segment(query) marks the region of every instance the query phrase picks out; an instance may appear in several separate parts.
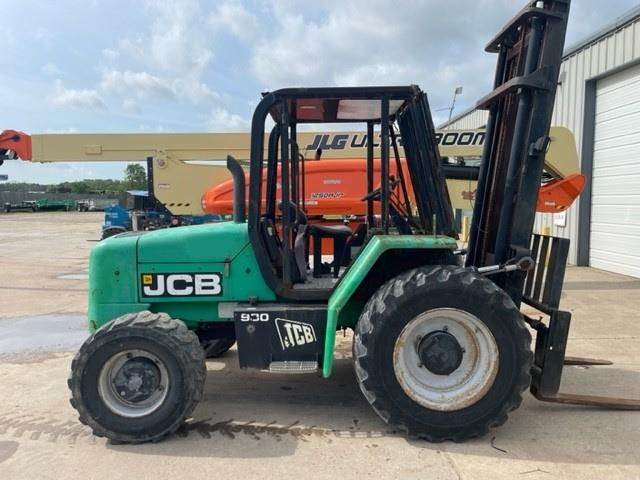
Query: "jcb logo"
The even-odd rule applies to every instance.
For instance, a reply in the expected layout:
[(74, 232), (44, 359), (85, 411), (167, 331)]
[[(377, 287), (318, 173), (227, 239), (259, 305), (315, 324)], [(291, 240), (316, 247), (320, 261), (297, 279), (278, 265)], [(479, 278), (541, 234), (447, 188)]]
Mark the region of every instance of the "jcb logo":
[(179, 297), (198, 296), (217, 296), (222, 294), (221, 274), (217, 273), (183, 273), (161, 274), (150, 274), (148, 273), (141, 276), (142, 291), (144, 296), (151, 297), (158, 297), (175, 296)]
[(310, 344), (316, 342), (317, 338), (313, 326), (310, 324), (279, 318), (275, 318), (275, 322), (281, 345), (283, 350), (294, 347)]

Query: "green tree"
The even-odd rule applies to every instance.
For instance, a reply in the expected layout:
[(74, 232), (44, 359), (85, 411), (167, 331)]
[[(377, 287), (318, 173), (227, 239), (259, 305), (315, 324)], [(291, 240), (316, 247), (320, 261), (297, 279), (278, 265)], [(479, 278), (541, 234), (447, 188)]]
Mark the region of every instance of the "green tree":
[(129, 189), (146, 190), (147, 186), (147, 181), (146, 172), (145, 168), (141, 165), (137, 164), (128, 164), (125, 170), (125, 182)]
[(70, 184), (71, 190), (74, 193), (82, 194), (86, 194), (90, 192), (91, 190), (89, 183), (86, 181), (77, 181)]

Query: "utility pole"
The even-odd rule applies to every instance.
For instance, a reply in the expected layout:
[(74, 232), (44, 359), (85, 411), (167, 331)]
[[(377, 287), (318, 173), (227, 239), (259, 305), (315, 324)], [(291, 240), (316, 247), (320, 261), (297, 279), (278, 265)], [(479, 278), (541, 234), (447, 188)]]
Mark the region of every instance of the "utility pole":
[(451, 121), (452, 115), (455, 106), (456, 96), (462, 94), (463, 90), (463, 86), (458, 86), (457, 88), (456, 86), (454, 93), (451, 106), (449, 112), (449, 121)]

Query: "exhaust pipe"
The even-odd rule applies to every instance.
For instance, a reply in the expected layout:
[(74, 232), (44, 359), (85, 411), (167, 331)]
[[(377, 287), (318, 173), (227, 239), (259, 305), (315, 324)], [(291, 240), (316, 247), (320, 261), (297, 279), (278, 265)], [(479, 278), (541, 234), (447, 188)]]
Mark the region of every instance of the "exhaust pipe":
[(239, 162), (233, 156), (227, 155), (227, 168), (230, 172), (233, 178), (233, 184), (234, 188), (233, 197), (233, 221), (237, 223), (245, 223), (245, 174)]

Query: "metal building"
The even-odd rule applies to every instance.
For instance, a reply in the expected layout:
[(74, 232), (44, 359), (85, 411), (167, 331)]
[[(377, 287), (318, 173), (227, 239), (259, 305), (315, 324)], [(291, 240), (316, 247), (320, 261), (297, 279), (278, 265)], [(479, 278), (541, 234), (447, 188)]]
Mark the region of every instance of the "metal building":
[[(570, 262), (640, 278), (640, 177), (640, 6), (630, 11), (614, 23), (590, 36), (578, 44), (567, 49), (564, 55), (552, 124), (569, 128), (575, 134), (582, 172), (587, 176), (588, 182), (578, 202), (564, 214), (548, 214), (538, 215), (535, 229), (571, 239)], [(485, 126), (487, 112), (470, 109), (458, 115), (439, 128), (469, 129)]]

